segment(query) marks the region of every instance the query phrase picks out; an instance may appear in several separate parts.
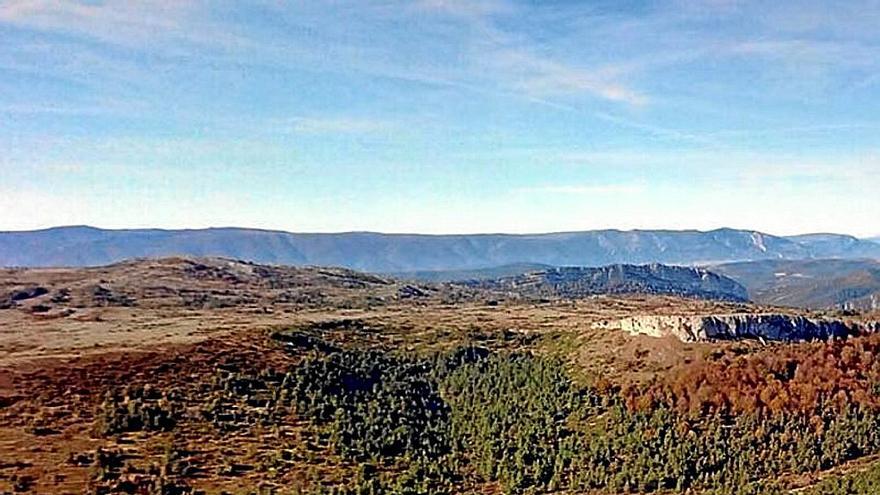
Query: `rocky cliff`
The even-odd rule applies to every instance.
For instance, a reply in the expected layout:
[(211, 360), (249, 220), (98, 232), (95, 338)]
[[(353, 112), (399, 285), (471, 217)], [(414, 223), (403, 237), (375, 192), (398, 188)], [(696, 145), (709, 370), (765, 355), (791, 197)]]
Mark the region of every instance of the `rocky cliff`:
[(880, 322), (859, 322), (779, 314), (733, 314), (729, 315), (676, 316), (636, 316), (617, 321), (598, 323), (596, 327), (607, 328), (619, 328), (633, 335), (646, 335), (655, 337), (674, 336), (685, 342), (695, 342), (721, 340), (760, 339), (770, 341), (792, 341), (825, 340), (832, 338), (843, 338), (856, 335), (880, 331)]
[(659, 295), (672, 295), (705, 299), (743, 302), (748, 300), (747, 292), (743, 286), (731, 279), (703, 269), (655, 264), (647, 265), (612, 265), (598, 268), (578, 267), (564, 267), (537, 271), (515, 276), (483, 281), (472, 281), (467, 285), (530, 297), (553, 297), (576, 298), (599, 294), (622, 294), (633, 293)]

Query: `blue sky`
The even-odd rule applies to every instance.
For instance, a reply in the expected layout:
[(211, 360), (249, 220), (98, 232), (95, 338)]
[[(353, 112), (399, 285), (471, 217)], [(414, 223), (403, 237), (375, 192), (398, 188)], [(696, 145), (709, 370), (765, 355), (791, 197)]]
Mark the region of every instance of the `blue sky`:
[(28, 229), (64, 224), (89, 224), (107, 227), (199, 227), (232, 225), (302, 231), (363, 230), (434, 233), (563, 231), (602, 228), (747, 228), (782, 234), (832, 230), (866, 236), (880, 234), (880, 21), (880, 2), (688, 0), (647, 2), (633, 1), (495, 0), (119, 1), (0, 0), (0, 229)]

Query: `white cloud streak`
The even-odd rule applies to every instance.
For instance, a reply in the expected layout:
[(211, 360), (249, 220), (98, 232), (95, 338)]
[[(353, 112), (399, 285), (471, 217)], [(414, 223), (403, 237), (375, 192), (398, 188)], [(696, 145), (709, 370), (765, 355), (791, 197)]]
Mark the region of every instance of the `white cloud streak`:
[(643, 193), (648, 187), (642, 183), (620, 183), (618, 184), (580, 184), (552, 185), (517, 188), (513, 190), (514, 193), (521, 194), (562, 195), (611, 195), (615, 196), (620, 195), (635, 195)]
[(382, 120), (348, 117), (324, 118), (317, 118), (300, 117), (292, 119), (291, 127), (294, 132), (308, 134), (367, 134), (387, 132), (392, 130), (397, 126), (391, 122)]

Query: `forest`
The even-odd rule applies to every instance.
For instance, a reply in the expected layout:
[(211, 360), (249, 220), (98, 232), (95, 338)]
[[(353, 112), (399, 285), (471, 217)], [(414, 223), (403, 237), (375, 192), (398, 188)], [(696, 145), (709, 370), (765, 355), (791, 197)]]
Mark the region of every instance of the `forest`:
[[(788, 493), (792, 481), (880, 453), (880, 335), (852, 339), (772, 347), (746, 353), (732, 352), (711, 354), (643, 383), (622, 387), (605, 378), (577, 375), (567, 360), (538, 346), (502, 350), (467, 344), (446, 351), (408, 352), (364, 345), (340, 346), (317, 339), (286, 339), (295, 358), (286, 369), (267, 368), (255, 373), (220, 368), (212, 384), (202, 384), (198, 418), (222, 433), (248, 427), (257, 432), (270, 430), (294, 417), (309, 423), (341, 462), (357, 467), (355, 476), (334, 485), (318, 484), (291, 487), (291, 493), (372, 494), (431, 494), (477, 492), (479, 487), (494, 486), (505, 494), (603, 491), (611, 493), (693, 492), (719, 495)], [(184, 391), (147, 388), (127, 388), (107, 395), (95, 418), (95, 431), (106, 436), (132, 431), (173, 432), (177, 425), (193, 419)], [(808, 494), (874, 493), (880, 477), (878, 467), (869, 466), (811, 484)], [(283, 459), (274, 459), (271, 466), (285, 466)], [(113, 478), (113, 468), (100, 475)]]
[[(257, 375), (224, 372), (214, 385), (223, 394), (202, 410), (218, 429), (242, 422), (271, 426), (277, 418), (291, 415), (307, 419), (327, 438), (336, 456), (359, 467), (355, 478), (337, 486), (313, 486), (293, 493), (374, 494), (422, 494), (455, 493), (492, 483), (506, 494), (598, 491), (636, 493), (697, 491), (712, 494), (787, 493), (780, 479), (822, 471), (880, 452), (879, 337), (863, 338), (776, 348), (742, 355), (709, 356), (645, 384), (620, 388), (602, 380), (575, 380), (566, 362), (557, 356), (525, 350), (494, 350), (470, 345), (428, 355), (371, 348), (340, 348), (310, 341), (308, 355), (286, 370), (267, 370)], [(139, 390), (122, 401), (118, 395), (108, 396), (97, 425), (105, 433), (136, 429), (171, 430), (181, 414), (173, 393)], [(872, 493), (880, 477), (877, 468), (826, 480), (810, 489), (813, 494)], [(153, 395), (152, 406), (142, 405), (138, 398)], [(244, 402), (261, 407), (255, 410), (235, 406)]]

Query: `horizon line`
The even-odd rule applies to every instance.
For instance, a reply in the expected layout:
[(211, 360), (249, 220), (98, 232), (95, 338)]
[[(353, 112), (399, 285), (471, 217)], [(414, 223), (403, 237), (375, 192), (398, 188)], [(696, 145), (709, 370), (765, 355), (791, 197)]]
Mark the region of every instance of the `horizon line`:
[(649, 232), (680, 233), (709, 233), (721, 231), (733, 231), (746, 232), (780, 238), (827, 235), (849, 237), (860, 240), (872, 240), (880, 238), (880, 235), (857, 236), (849, 233), (833, 232), (807, 232), (796, 234), (779, 235), (758, 230), (729, 227), (719, 227), (705, 230), (697, 228), (634, 228), (630, 229), (610, 228), (512, 233), (508, 232), (433, 233), (405, 232), (387, 232), (371, 230), (309, 231), (295, 231), (276, 228), (232, 226), (217, 226), (176, 228), (160, 227), (135, 227), (109, 228), (86, 224), (70, 224), (18, 230), (0, 230), (0, 234), (15, 234), (36, 233), (57, 230), (86, 229), (109, 232), (159, 231), (164, 232), (193, 232), (217, 230), (237, 230), (296, 235), (347, 235), (360, 234), (396, 236), (445, 237), (478, 236), (503, 236), (518, 237), (563, 235), (604, 232), (628, 233)]

